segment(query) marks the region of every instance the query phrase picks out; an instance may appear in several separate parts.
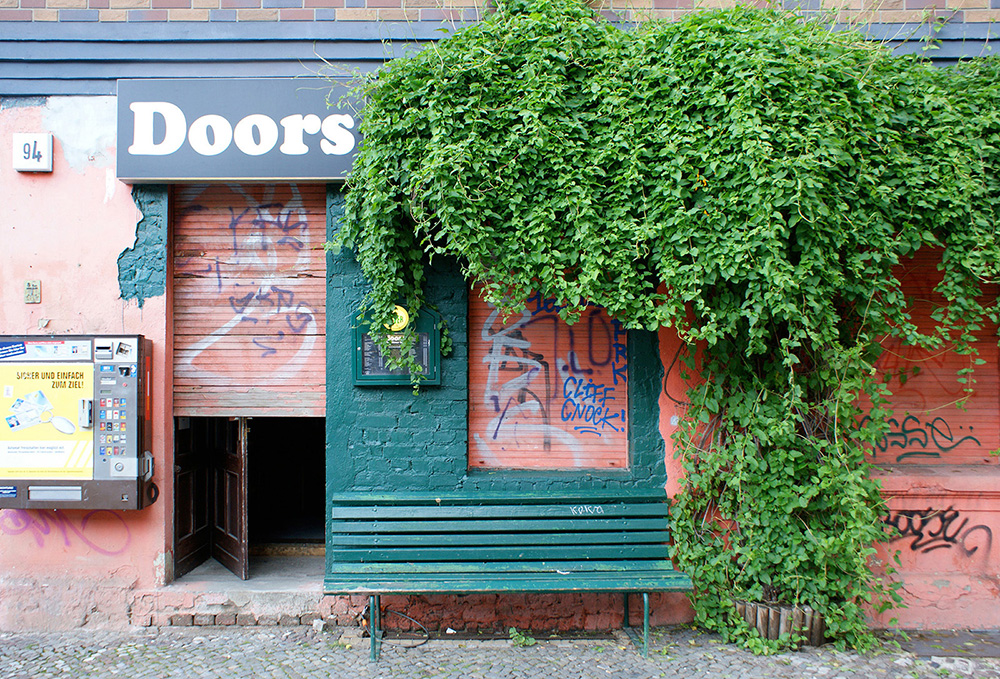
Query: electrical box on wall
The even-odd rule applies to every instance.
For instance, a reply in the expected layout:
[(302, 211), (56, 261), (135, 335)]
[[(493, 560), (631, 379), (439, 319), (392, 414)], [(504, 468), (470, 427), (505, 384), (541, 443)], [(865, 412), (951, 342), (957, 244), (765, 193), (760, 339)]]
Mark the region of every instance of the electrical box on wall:
[(0, 508), (50, 508), (139, 509), (155, 501), (157, 490), (152, 482), (153, 462), (151, 454), (151, 369), (152, 343), (139, 335), (104, 336), (0, 336)]

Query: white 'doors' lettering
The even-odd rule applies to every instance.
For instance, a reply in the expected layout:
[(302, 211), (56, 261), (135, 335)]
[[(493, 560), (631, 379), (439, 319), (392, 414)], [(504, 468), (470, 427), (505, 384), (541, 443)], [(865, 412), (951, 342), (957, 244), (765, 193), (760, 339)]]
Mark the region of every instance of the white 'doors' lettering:
[[(271, 150), (277, 142), (279, 136), (278, 127), (274, 120), (265, 115), (259, 114), (253, 114), (245, 117), (237, 123), (233, 137), (238, 148), (247, 155), (255, 156), (264, 154)], [(256, 136), (254, 130), (258, 131)]]
[(333, 114), (325, 118), (322, 124), (322, 132), (325, 139), (321, 140), (320, 146), (324, 153), (331, 155), (345, 155), (354, 149), (355, 142), (354, 134), (349, 131), (354, 127), (355, 122), (352, 116), (344, 114)]
[[(186, 140), (195, 152), (203, 156), (213, 156), (221, 154), (233, 144), (244, 154), (252, 156), (264, 155), (273, 149), (281, 138), (282, 143), (277, 149), (284, 155), (305, 155), (310, 149), (306, 136), (320, 134), (319, 148), (326, 155), (346, 155), (356, 147), (356, 138), (352, 130), (355, 126), (354, 116), (343, 114), (332, 114), (322, 119), (314, 114), (284, 116), (278, 124), (269, 116), (262, 114), (249, 114), (234, 124), (223, 116), (215, 114), (200, 115), (189, 127), (183, 111), (172, 103), (160, 101), (147, 102), (133, 102), (129, 106), (134, 115), (132, 144), (128, 148), (128, 154), (135, 156), (161, 156), (173, 154), (181, 148)], [(157, 116), (162, 120), (163, 130), (162, 139), (157, 140)]]
[(316, 134), (320, 132), (322, 127), (322, 122), (318, 115), (310, 114), (305, 116), (301, 115), (293, 115), (282, 118), (280, 123), (284, 129), (284, 140), (279, 149), (285, 155), (305, 155), (309, 149), (308, 145), (303, 141), (304, 134)]
[[(185, 117), (180, 108), (168, 102), (133, 102), (130, 107), (134, 114), (133, 142), (127, 151), (132, 155), (168, 155), (174, 153), (184, 144), (187, 128)], [(165, 125), (164, 138), (158, 142), (154, 141), (154, 121), (157, 114), (163, 117)]]
[[(188, 141), (192, 148), (201, 155), (206, 156), (218, 155), (228, 148), (233, 138), (233, 130), (228, 120), (219, 115), (209, 114), (200, 117), (193, 122), (188, 132)], [(210, 141), (208, 133), (209, 129), (213, 133)]]

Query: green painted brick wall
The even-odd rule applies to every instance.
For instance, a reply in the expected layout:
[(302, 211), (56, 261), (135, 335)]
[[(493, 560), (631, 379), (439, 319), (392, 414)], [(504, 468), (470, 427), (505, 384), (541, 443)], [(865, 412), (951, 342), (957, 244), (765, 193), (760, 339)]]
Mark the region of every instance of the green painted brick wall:
[[(415, 396), (409, 386), (352, 386), (350, 321), (368, 288), (351, 253), (328, 254), (327, 270), (327, 487), (330, 492), (350, 490), (368, 491), (452, 489), (465, 474), (467, 398), (467, 362), (465, 320), (467, 301), (465, 286), (457, 266), (439, 266), (430, 275), (426, 295), (448, 322), (455, 349), (441, 361), (442, 385), (425, 387)], [(328, 223), (331, 237), (336, 233), (343, 215), (343, 195), (338, 187), (328, 190)]]
[[(446, 320), (454, 343), (453, 353), (442, 359), (442, 385), (425, 387), (415, 396), (408, 386), (374, 387), (352, 387), (350, 321), (368, 288), (351, 253), (327, 254), (327, 492), (470, 490), (513, 491), (597, 490), (626, 487), (661, 488), (666, 480), (664, 458), (665, 445), (658, 430), (658, 399), (663, 377), (655, 333), (633, 332), (628, 333), (630, 421), (630, 468), (626, 470), (552, 472), (467, 470), (467, 286), (456, 264), (439, 265), (428, 275), (427, 296)], [(328, 188), (328, 226), (330, 238), (337, 232), (344, 216), (344, 196), (338, 187)]]

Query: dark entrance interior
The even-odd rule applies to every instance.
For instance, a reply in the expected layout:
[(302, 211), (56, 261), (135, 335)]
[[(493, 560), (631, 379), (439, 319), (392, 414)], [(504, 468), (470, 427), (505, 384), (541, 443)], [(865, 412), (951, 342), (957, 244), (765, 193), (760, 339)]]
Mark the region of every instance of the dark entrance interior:
[(325, 472), (325, 419), (316, 418), (179, 417), (175, 419), (175, 577), (179, 577), (207, 559), (213, 557), (243, 579), (249, 578), (253, 555), (322, 555), (324, 540)]
[(325, 524), (325, 420), (321, 418), (253, 418), (250, 422), (250, 436), (248, 441), (249, 477), (248, 490), (250, 552), (282, 551), (280, 545), (323, 545)]

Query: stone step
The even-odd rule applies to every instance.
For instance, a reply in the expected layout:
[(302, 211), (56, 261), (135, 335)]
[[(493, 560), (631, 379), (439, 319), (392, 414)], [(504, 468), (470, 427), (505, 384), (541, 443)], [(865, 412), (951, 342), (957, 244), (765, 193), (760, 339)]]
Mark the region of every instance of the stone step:
[(367, 603), (367, 596), (328, 596), (323, 593), (324, 560), (321, 556), (260, 556), (250, 560), (250, 579), (241, 580), (214, 560), (206, 561), (184, 576), (163, 587), (136, 591), (132, 601), (131, 621), (134, 626), (280, 626), (313, 625), (318, 621), (341, 626), (358, 624), (358, 617)]

